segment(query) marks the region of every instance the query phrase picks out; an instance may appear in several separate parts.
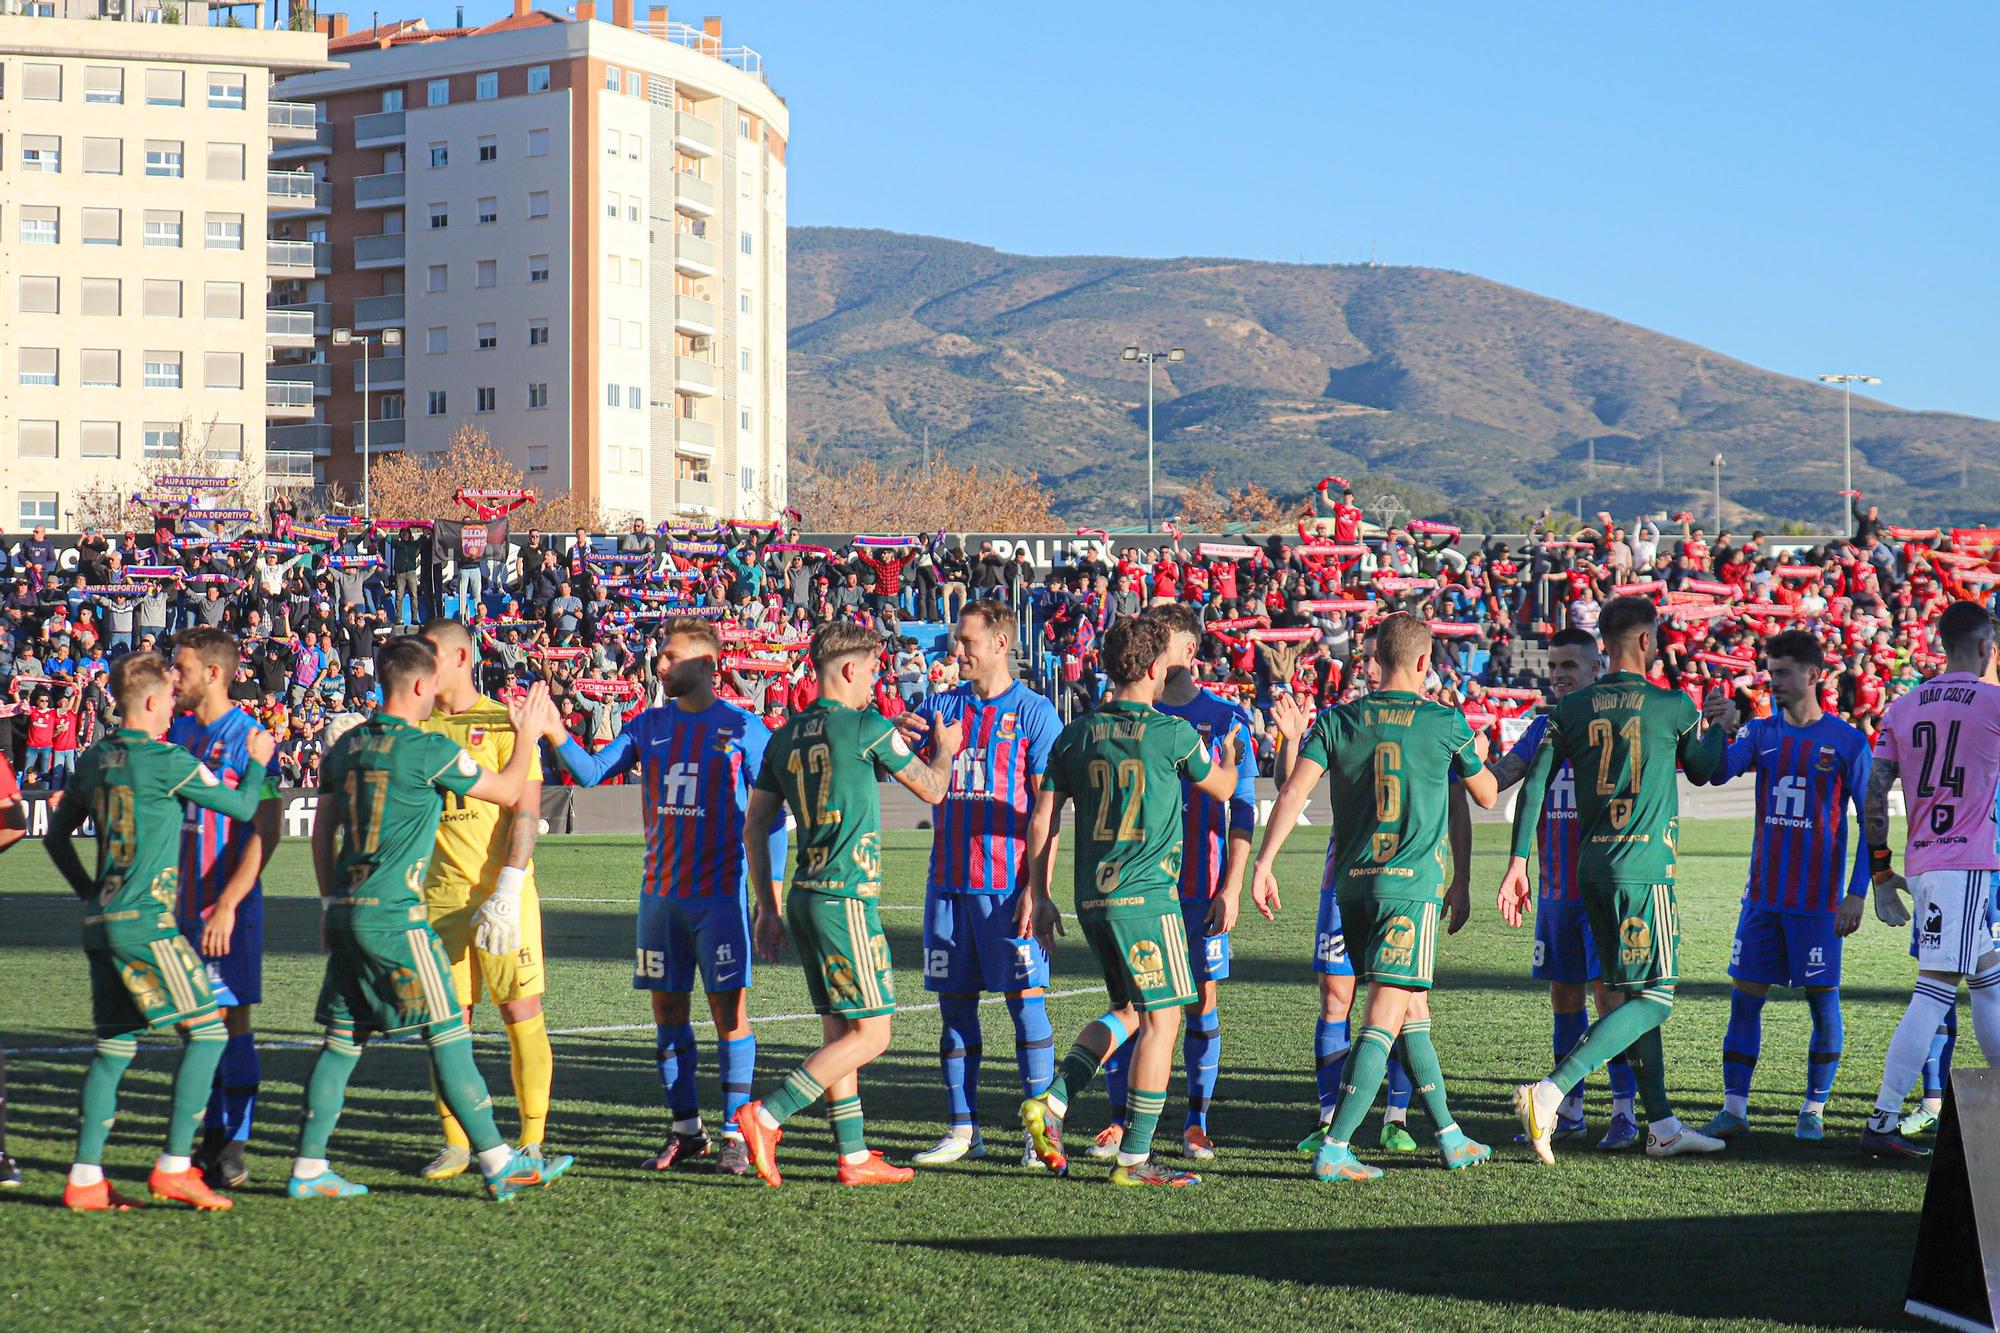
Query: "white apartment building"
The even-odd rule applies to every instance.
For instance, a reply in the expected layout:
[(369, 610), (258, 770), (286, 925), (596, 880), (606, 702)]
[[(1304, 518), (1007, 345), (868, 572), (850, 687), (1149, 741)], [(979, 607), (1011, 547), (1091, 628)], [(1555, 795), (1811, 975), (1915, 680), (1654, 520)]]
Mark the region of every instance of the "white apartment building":
[(115, 0), (10, 0), (0, 16), (0, 459), (0, 526), (68, 528), (92, 497), (129, 493), (139, 486), (146, 460), (178, 457), (185, 430), (199, 431), (209, 458), (234, 467), (261, 496), (266, 416), (305, 410), (284, 388), (267, 388), (267, 274), (312, 258), (265, 245), (266, 212), (273, 200), (312, 183), (266, 170), (271, 144), (312, 135), (311, 108), (269, 100), (273, 75), (325, 66), (326, 40), (321, 34), (209, 26), (208, 6), (194, 3), (163, 11), (157, 0), (126, 6)]
[[(516, 2), (512, 12), (483, 26), (434, 29), (417, 19), (350, 34), (341, 15), (325, 19), (331, 56), (346, 67), (286, 79), (283, 96), (316, 105), (324, 131), (311, 145), (279, 145), (274, 164), (301, 163), (331, 185), (331, 210), (273, 217), (273, 237), (330, 245), (333, 271), (294, 283), (282, 298), (307, 307), (321, 336), (312, 350), (273, 374), (308, 379), (318, 392), (312, 420), (273, 426), (271, 449), (312, 452), (322, 475), (358, 492), (363, 465), (362, 351), (367, 353), (366, 461), (390, 451), (441, 451), (463, 425), (477, 425), (543, 492), (580, 491), (613, 515), (771, 517), (785, 499), (785, 106), (764, 81), (758, 53), (722, 44), (719, 19), (688, 28), (657, 7), (638, 20), (625, 0), (602, 22), (588, 0), (563, 17)], [(401, 347), (382, 345), (380, 333), (400, 330)]]

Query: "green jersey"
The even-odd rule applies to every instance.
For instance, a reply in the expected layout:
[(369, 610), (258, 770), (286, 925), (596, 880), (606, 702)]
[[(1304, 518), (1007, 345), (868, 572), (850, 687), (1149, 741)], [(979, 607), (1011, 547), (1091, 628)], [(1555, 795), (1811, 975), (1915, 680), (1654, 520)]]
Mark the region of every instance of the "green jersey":
[(402, 931), (429, 921), (421, 892), (442, 814), (444, 792), (465, 796), (477, 783), (483, 770), (455, 740), (379, 711), (339, 739), (323, 763), (317, 819), (334, 819), (336, 845), (330, 910), (333, 923), (355, 931)]
[(1515, 808), (1512, 854), (1526, 857), (1533, 847), (1547, 783), (1556, 766), (1566, 760), (1573, 764), (1579, 843), (1577, 877), (1580, 884), (1673, 884), (1678, 830), (1677, 763), (1695, 783), (1703, 783), (1722, 765), (1726, 738), (1718, 727), (1697, 736), (1701, 717), (1687, 694), (1656, 686), (1637, 673), (1614, 672), (1558, 701)]
[(1472, 777), (1484, 769), (1463, 713), (1404, 691), (1379, 691), (1320, 712), (1301, 744), (1300, 756), (1325, 768), (1329, 779), (1334, 865), (1331, 883), (1339, 899), (1365, 901), (1441, 901), (1448, 877), (1449, 776)]
[(1056, 740), (1046, 769), (1051, 790), (1072, 798), (1078, 805), (1074, 884), (1079, 921), (1096, 922), (1115, 916), (1176, 910), (1184, 844), (1181, 778), (1199, 783), (1214, 766), (1205, 741), (1189, 722), (1140, 703), (1111, 701), (1068, 725)]
[(233, 790), (184, 749), (154, 739), (137, 730), (121, 729), (92, 746), (81, 758), (56, 810), (52, 831), (67, 837), (88, 817), (94, 822), (98, 855), (95, 879), (72, 885), (93, 906), (85, 920), (85, 948), (138, 943), (174, 936), (184, 801), (241, 820), (252, 820), (264, 795), (264, 766), (252, 763)]
[(899, 772), (916, 759), (892, 723), (873, 708), (855, 709), (823, 697), (779, 728), (771, 737), (755, 787), (784, 798), (798, 827), (792, 838), (797, 851), (790, 888), (843, 897), (876, 899), (880, 893), (880, 776)]

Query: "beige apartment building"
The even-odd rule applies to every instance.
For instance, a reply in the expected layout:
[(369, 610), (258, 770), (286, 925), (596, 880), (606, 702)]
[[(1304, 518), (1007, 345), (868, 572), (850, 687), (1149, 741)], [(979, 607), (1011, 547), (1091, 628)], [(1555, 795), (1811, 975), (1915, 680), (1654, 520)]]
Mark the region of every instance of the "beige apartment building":
[(389, 451), (440, 451), (463, 425), (477, 425), (543, 492), (580, 491), (614, 516), (771, 517), (785, 501), (785, 162), (788, 110), (765, 82), (758, 52), (724, 44), (718, 18), (693, 28), (621, 0), (602, 14), (587, 0), (557, 15), (516, 0), (512, 11), (481, 25), (435, 29), (416, 19), (350, 33), (343, 15), (321, 19), (339, 68), (285, 79), (281, 95), (317, 107), (321, 131), (311, 143), (274, 144), (273, 167), (304, 166), (331, 189), (272, 217), (272, 238), (329, 247), (333, 266), (280, 289), (315, 329), (316, 341), (272, 367), (280, 382), (308, 384), (314, 395), (311, 420), (272, 424), (271, 449), (314, 457), (320, 476), (359, 494), (364, 470)]
[(198, 432), (208, 456), (245, 478), (251, 498), (264, 494), (266, 417), (304, 414), (311, 405), (265, 377), (273, 333), (290, 329), (289, 316), (272, 326), (266, 316), (267, 275), (306, 271), (311, 249), (266, 247), (267, 210), (312, 182), (266, 168), (272, 146), (313, 136), (312, 108), (270, 99), (273, 76), (326, 66), (325, 36), (257, 28), (260, 6), (240, 7), (241, 28), (210, 26), (209, 6), (145, 0), (6, 0), (0, 7), (0, 459), (0, 528), (69, 527), (94, 498), (136, 489), (148, 461), (179, 457), (185, 431)]

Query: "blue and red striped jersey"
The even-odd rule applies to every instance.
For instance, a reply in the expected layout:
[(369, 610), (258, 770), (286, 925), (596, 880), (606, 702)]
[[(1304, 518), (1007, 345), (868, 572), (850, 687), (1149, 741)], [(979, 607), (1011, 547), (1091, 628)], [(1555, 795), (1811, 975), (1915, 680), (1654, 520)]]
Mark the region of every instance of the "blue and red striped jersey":
[(1228, 838), (1231, 831), (1252, 832), (1256, 822), (1254, 739), (1250, 716), (1241, 706), (1203, 688), (1194, 699), (1183, 705), (1157, 704), (1158, 711), (1186, 720), (1200, 735), (1214, 761), (1221, 761), (1228, 736), (1236, 734), (1239, 757), (1238, 782), (1228, 802), (1214, 800), (1184, 779), (1182, 783), (1184, 848), (1178, 894), (1182, 901), (1206, 902), (1220, 892), (1226, 867)]
[(1864, 894), (1869, 877), (1864, 843), (1858, 838), (1850, 868), (1846, 852), (1848, 833), (1845, 806), (1851, 804), (1859, 821), (1872, 760), (1868, 743), (1858, 728), (1825, 714), (1809, 728), (1793, 727), (1780, 716), (1753, 719), (1728, 746), (1723, 766), (1709, 780), (1715, 786), (1751, 770), (1757, 772), (1755, 834), (1743, 903), (1781, 912), (1835, 912), (1841, 904), (1844, 880), (1847, 893)]
[[(1581, 901), (1577, 876), (1580, 851), (1580, 836), (1573, 766), (1569, 760), (1563, 760), (1548, 784), (1537, 831), (1539, 874), (1538, 900), (1546, 902)], [(1550, 714), (1537, 715), (1508, 755), (1531, 761), (1549, 726)]]
[[(232, 870), (246, 853), (246, 843), (254, 831), (250, 823), (190, 805), (185, 805), (175, 914), (185, 920), (197, 919), (218, 901)], [(166, 741), (187, 750), (230, 788), (236, 788), (249, 765), (247, 739), (262, 727), (250, 713), (233, 706), (212, 724), (204, 726), (193, 713), (177, 716), (170, 726)], [(254, 911), (261, 909), (261, 878), (243, 902), (241, 910)], [(276, 796), (275, 784), (267, 780), (266, 795)]]
[[(558, 757), (583, 786), (592, 786), (638, 766), (646, 853), (642, 894), (687, 898), (737, 896), (747, 882), (743, 851), (744, 817), (751, 787), (761, 767), (770, 733), (757, 716), (720, 699), (702, 712), (690, 713), (673, 704), (645, 709), (601, 751), (593, 755), (571, 739), (558, 748)], [(782, 860), (773, 860), (773, 875), (782, 875)], [(783, 824), (773, 831), (774, 847)]]
[(1053, 704), (1029, 686), (1017, 681), (993, 700), (980, 699), (968, 682), (924, 698), (914, 711), (928, 723), (935, 718), (962, 723), (964, 734), (945, 801), (938, 808), (927, 885), (930, 892), (1006, 894), (1026, 885), (1026, 837), (1035, 799), (1034, 779), (1043, 775), (1062, 724)]

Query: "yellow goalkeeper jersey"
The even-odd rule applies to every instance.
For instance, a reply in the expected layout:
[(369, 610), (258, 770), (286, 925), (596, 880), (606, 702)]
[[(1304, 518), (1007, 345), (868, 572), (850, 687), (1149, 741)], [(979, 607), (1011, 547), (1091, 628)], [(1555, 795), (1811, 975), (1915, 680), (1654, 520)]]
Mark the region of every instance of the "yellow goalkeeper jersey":
[[(486, 802), (447, 794), (424, 889), (426, 904), (434, 911), (459, 907), (490, 894), (505, 863), (515, 812)], [(506, 767), (517, 739), (505, 706), (483, 695), (469, 708), (453, 715), (435, 711), (422, 728), (451, 738), (485, 769), (496, 772)], [(529, 763), (528, 779), (539, 782), (542, 772), (538, 753)], [(529, 888), (533, 886), (532, 862), (528, 868)]]

